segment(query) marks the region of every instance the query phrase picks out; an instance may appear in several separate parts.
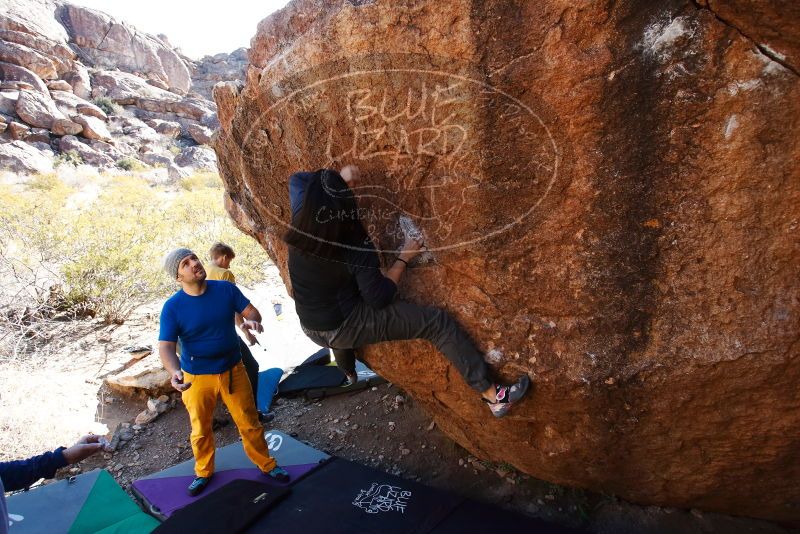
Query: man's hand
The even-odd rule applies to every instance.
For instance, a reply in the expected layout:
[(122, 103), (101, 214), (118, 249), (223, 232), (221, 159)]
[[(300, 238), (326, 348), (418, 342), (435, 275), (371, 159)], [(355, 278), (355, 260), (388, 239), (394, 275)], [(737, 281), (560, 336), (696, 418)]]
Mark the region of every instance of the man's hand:
[(359, 185), (361, 177), (360, 169), (355, 165), (347, 165), (340, 170), (340, 175), (350, 189), (354, 189)]
[(248, 334), (252, 335), (250, 331), (254, 331), (258, 333), (263, 333), (263, 327), (260, 322), (253, 320), (244, 320), (241, 326), (244, 330)]
[(258, 343), (257, 339), (255, 337), (250, 331), (245, 328), (241, 328), (243, 334), (246, 341), (249, 346), (253, 346)]
[(406, 238), (399, 257), (408, 263), (415, 258), (425, 250), (426, 248), (422, 239), (409, 236)]
[(186, 390), (191, 387), (191, 383), (184, 383), (184, 377), (182, 372), (183, 371), (179, 370), (172, 373), (171, 380), (171, 384), (176, 391), (182, 392)]
[(64, 457), (68, 464), (74, 464), (102, 450), (105, 445), (101, 440), (101, 436), (92, 434), (82, 437), (75, 445), (63, 450)]

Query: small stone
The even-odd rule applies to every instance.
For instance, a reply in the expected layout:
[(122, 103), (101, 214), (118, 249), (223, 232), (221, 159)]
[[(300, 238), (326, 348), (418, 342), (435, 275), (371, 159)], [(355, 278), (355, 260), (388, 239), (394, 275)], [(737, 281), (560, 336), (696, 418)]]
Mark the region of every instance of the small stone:
[(395, 397), (395, 401), (398, 405), (401, 404), (405, 403), (406, 399), (401, 395), (398, 395)]
[(333, 420), (333, 423), (336, 424), (340, 422), (340, 420), (341, 419), (337, 418)]
[(429, 425), (426, 428), (427, 431), (431, 431), (435, 428), (436, 424), (435, 421), (431, 421)]
[(77, 467), (74, 467), (70, 468), (69, 472), (73, 475), (75, 475), (81, 472), (81, 468), (76, 466)]
[(168, 397), (166, 400), (161, 400), (161, 398), (150, 398), (147, 402), (147, 408), (150, 412), (154, 412), (158, 414), (163, 413), (169, 409)]
[(378, 388), (374, 386), (371, 388), (371, 391), (377, 391)]
[(516, 485), (516, 481), (515, 479), (511, 477), (508, 477), (505, 479), (507, 483), (514, 485)]
[(459, 466), (463, 466), (465, 463), (463, 459), (459, 458), (458, 462)]
[(385, 456), (381, 454), (382, 455), (378, 455), (378, 459), (379, 461), (383, 461), (385, 457)]
[(360, 428), (359, 424), (355, 423), (357, 424), (353, 424), (352, 427), (353, 430), (358, 430)]
[(136, 416), (135, 423), (138, 425), (145, 425), (153, 421), (157, 418), (159, 414), (155, 411), (151, 411), (146, 409)]
[(407, 448), (402, 448), (401, 447), (400, 452), (402, 456), (406, 456), (410, 454), (411, 452), (411, 450)]
[(503, 478), (507, 476), (511, 473), (511, 471), (505, 468), (501, 467), (496, 469), (496, 473), (502, 478)]

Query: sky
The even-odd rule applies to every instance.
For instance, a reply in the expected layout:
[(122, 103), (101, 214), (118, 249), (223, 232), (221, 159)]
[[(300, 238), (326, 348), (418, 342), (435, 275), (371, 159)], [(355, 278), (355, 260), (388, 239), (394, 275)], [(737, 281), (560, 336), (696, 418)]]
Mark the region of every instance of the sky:
[(217, 1), (199, 0), (194, 2), (171, 0), (135, 0), (131, 1), (109, 0), (67, 0), (71, 3), (88, 7), (102, 11), (119, 20), (126, 21), (141, 31), (155, 35), (163, 32), (174, 47), (179, 47), (185, 55), (193, 59), (199, 59), (203, 56), (232, 51), (241, 47), (249, 47), (250, 40), (255, 34), (258, 23), (270, 14), (286, 5), (289, 0), (229, 0)]

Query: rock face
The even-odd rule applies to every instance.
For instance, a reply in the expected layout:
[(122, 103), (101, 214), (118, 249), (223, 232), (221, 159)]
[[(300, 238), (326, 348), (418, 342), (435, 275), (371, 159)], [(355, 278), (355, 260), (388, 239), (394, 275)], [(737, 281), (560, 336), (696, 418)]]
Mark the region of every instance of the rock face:
[[(53, 0), (0, 0), (0, 113), (5, 113), (0, 131), (0, 144), (21, 140), (49, 152), (62, 146), (73, 146), (89, 164), (110, 167), (121, 159), (134, 159), (166, 168), (186, 165), (174, 162), (174, 153), (197, 144), (209, 144), (219, 123), (213, 101), (190, 89), (196, 64), (176, 51), (164, 36), (148, 35), (101, 12)], [(229, 75), (241, 80), (247, 56), (245, 49), (215, 56), (199, 80), (207, 94), (209, 85)], [(92, 141), (88, 143), (70, 139), (61, 144), (61, 137), (75, 135)], [(157, 121), (161, 126), (157, 132), (142, 120)], [(96, 149), (97, 142), (110, 145), (110, 149)], [(211, 165), (204, 168), (215, 168), (213, 153)]]
[[(800, 291), (796, 268), (800, 263), (800, 83), (793, 48), (799, 41), (800, 18), (793, 2), (708, 2), (709, 8), (686, 1), (581, 4), (580, 8), (554, 1), (418, 2), (299, 0), (261, 23), (250, 50), (251, 65), (243, 89), (230, 82), (214, 87), (221, 127), (215, 147), (227, 191), (226, 206), (241, 229), (258, 239), (285, 273), (286, 250), (280, 239), (289, 221), (288, 176), (297, 170), (356, 163), (363, 169), (364, 189), (357, 191), (368, 227), (380, 249), (395, 250), (413, 220), (423, 229), (433, 260), (410, 271), (400, 288), (403, 298), (448, 309), (479, 343), (496, 375), (508, 380), (526, 372), (534, 378), (534, 392), (505, 419), (495, 420), (447, 361), (424, 341), (369, 346), (364, 355), (374, 369), (412, 394), (433, 416), (442, 429), (478, 457), (507, 462), (541, 479), (612, 493), (639, 502), (707, 509), (793, 522), (800, 521)], [(736, 6), (758, 4), (758, 16)], [(723, 3), (733, 16), (714, 13)]]
[(71, 40), (77, 44), (81, 53), (89, 63), (102, 67), (116, 67), (129, 72), (139, 72), (173, 90), (184, 93), (188, 92), (191, 85), (191, 74), (185, 62), (173, 49), (156, 37), (140, 32), (123, 22), (119, 22), (102, 12), (79, 6), (67, 4), (59, 8), (58, 16), (69, 34)]
[(212, 95), (213, 86), (220, 81), (229, 81), (244, 80), (246, 68), (248, 63), (248, 54), (246, 48), (240, 48), (229, 54), (223, 53), (205, 57), (195, 63), (192, 78), (192, 90), (210, 99)]
[(67, 118), (58, 110), (55, 103), (49, 96), (36, 91), (30, 91), (24, 90), (19, 93), (16, 110), (18, 116), (31, 126), (49, 129), (55, 120)]
[(0, 144), (0, 166), (13, 172), (33, 174), (38, 173), (46, 173), (53, 171), (53, 155), (51, 151), (48, 156), (45, 152), (37, 149), (31, 145), (22, 141), (17, 140), (9, 143)]

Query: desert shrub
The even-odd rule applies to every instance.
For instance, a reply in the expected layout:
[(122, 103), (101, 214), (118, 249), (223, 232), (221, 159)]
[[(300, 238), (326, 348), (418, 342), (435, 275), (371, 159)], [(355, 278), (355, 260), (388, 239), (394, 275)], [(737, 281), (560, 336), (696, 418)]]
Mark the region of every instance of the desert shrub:
[(190, 175), (180, 179), (179, 184), (180, 188), (187, 191), (193, 191), (207, 188), (222, 189), (222, 182), (218, 173), (211, 171), (196, 171)]
[(126, 157), (121, 159), (116, 162), (116, 167), (123, 170), (130, 171), (140, 171), (145, 169), (145, 166), (139, 161), (133, 158)]
[(54, 166), (67, 165), (77, 166), (83, 164), (83, 160), (81, 156), (77, 151), (73, 150), (68, 150), (63, 152), (54, 158)]
[(239, 284), (249, 285), (262, 280), (266, 264), (270, 261), (264, 250), (255, 239), (241, 232), (233, 223), (223, 206), (223, 190), (220, 183), (220, 188), (206, 188), (185, 192), (177, 196), (173, 202), (165, 212), (165, 217), (172, 221), (175, 227), (186, 230), (175, 232), (179, 240), (164, 247), (164, 253), (177, 246), (187, 246), (196, 252), (205, 263), (208, 250), (215, 241), (222, 241), (230, 245), (237, 254), (232, 267)]
[(120, 115), (124, 109), (110, 98), (101, 96), (94, 98), (92, 102), (101, 109), (108, 115)]
[(178, 146), (174, 144), (172, 144), (168, 147), (168, 151), (175, 156), (176, 156), (181, 153), (182, 149)]
[(169, 295), (177, 286), (165, 276), (161, 268), (162, 258), (171, 248), (187, 245), (204, 258), (211, 244), (220, 240), (229, 243), (238, 254), (233, 267), (239, 282), (246, 285), (262, 280), (268, 256), (255, 240), (236, 229), (223, 206), (223, 190), (218, 176), (212, 173), (202, 173), (194, 179), (198, 185), (176, 191), (152, 186), (136, 175), (104, 176), (91, 183), (92, 187), (100, 188), (100, 194), (83, 200), (54, 175), (37, 176), (21, 191), (10, 186), (0, 186), (0, 201), (5, 206), (0, 221), (0, 278), (16, 280), (13, 284), (1, 283), (3, 302), (13, 301), (17, 294), (16, 301), (54, 304), (52, 288), (59, 288), (58, 309), (69, 309), (77, 315), (99, 317), (110, 323), (121, 323), (140, 304)]

